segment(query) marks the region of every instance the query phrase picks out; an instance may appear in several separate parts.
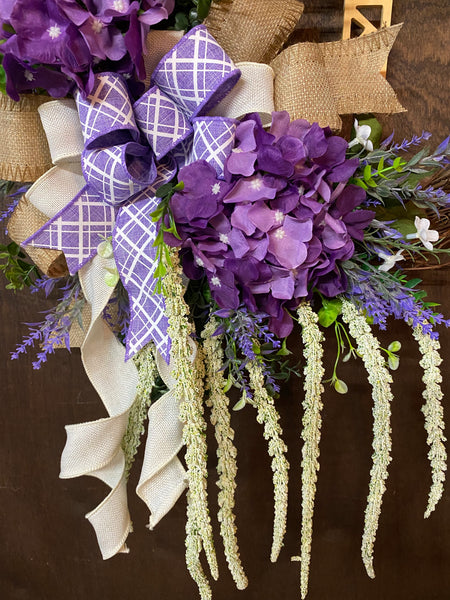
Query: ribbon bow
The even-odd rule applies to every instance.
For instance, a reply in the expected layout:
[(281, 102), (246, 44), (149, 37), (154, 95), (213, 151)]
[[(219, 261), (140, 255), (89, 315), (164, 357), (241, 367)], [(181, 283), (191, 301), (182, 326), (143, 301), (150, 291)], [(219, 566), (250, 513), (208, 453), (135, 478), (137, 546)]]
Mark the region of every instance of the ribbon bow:
[(154, 341), (159, 351), (168, 359), (170, 347), (162, 297), (154, 294), (155, 248), (156, 227), (149, 216), (159, 203), (154, 193), (160, 185), (174, 178), (177, 168), (193, 160), (207, 159), (221, 174), (225, 160), (233, 145), (236, 120), (226, 118), (201, 117), (222, 100), (238, 81), (240, 72), (203, 25), (190, 31), (161, 61), (152, 76), (152, 87), (133, 105), (121, 75), (106, 73), (97, 75), (93, 92), (85, 99), (78, 95), (77, 104), (84, 140), (84, 150), (81, 157), (83, 172), (87, 183), (71, 202), (27, 240), (23, 245), (63, 250), (70, 273), (75, 273), (95, 255), (99, 242), (113, 233), (116, 263), (130, 297), (132, 317), (126, 342), (127, 350), (126, 358), (131, 357), (149, 342)]

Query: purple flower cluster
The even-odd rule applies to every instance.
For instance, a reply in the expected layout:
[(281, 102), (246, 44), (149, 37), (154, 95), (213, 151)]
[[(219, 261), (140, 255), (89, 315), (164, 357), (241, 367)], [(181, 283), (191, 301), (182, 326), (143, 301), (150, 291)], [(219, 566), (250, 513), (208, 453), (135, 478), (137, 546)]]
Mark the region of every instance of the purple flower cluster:
[(42, 0), (0, 0), (0, 18), (5, 41), (2, 45), (3, 63), (7, 78), (7, 94), (18, 101), (20, 92), (43, 87), (53, 97), (62, 97), (68, 94), (75, 83), (84, 93), (89, 93), (94, 83), (94, 72), (109, 70), (145, 79), (145, 70), (142, 56), (146, 35), (150, 26), (168, 17), (174, 6), (173, 0)]
[(234, 310), (243, 305), (253, 313), (264, 313), (270, 317), (269, 327), (277, 336), (286, 337), (294, 326), (287, 309), (293, 309), (315, 289), (328, 297), (333, 297), (345, 291), (348, 283), (339, 263), (351, 258), (355, 249), (354, 240), (363, 240), (364, 230), (374, 218), (374, 212), (358, 208), (367, 196), (363, 189), (347, 183), (360, 163), (358, 159), (346, 159), (347, 142), (343, 138), (333, 135), (330, 129), (301, 120), (291, 122), (287, 112), (274, 113), (270, 133), (264, 130), (258, 115), (249, 115), (237, 126), (235, 147), (227, 161), (224, 180), (218, 179), (214, 168), (202, 160), (180, 169), (179, 180), (184, 182), (184, 189), (172, 196), (171, 207), (181, 241), (169, 235), (164, 238), (168, 244), (181, 246), (185, 273), (191, 280), (207, 275), (213, 297), (221, 308)]

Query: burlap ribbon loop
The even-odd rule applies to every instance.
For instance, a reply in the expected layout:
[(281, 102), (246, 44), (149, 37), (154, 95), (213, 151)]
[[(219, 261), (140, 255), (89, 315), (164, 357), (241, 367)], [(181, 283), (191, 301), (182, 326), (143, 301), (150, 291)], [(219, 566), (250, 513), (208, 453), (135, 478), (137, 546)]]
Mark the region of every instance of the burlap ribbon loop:
[[(36, 231), (47, 222), (47, 216), (37, 209), (24, 195), (21, 199), (8, 223), (8, 236), (19, 245), (29, 237), (30, 233)], [(28, 247), (27, 253), (31, 259), (43, 273), (50, 277), (55, 278), (62, 277), (68, 274), (68, 267), (63, 252), (57, 250)]]
[(137, 370), (133, 362), (124, 360), (125, 350), (102, 317), (102, 313), (113, 291), (104, 281), (105, 267), (113, 266), (111, 259), (105, 260), (97, 256), (87, 265), (82, 268), (79, 274), (83, 292), (92, 309), (91, 323), (81, 349), (83, 363), (88, 377), (101, 398), (109, 416), (94, 422), (66, 426), (67, 440), (61, 459), (60, 478), (70, 478), (85, 475), (93, 476), (103, 481), (110, 487), (111, 491), (98, 507), (86, 515), (95, 530), (103, 558), (107, 559), (120, 552), (127, 552), (125, 541), (131, 529), (131, 521), (127, 504), (125, 469), (125, 458), (121, 445), (128, 423), (128, 415), (135, 398), (137, 382)]
[[(183, 425), (179, 417), (179, 407), (181, 399), (176, 397), (174, 390), (177, 381), (172, 377), (173, 365), (167, 363), (161, 355), (157, 353), (157, 364), (159, 373), (169, 391), (150, 407), (148, 414), (148, 432), (144, 460), (139, 483), (136, 489), (137, 494), (147, 505), (151, 512), (148, 528), (153, 529), (156, 525), (171, 509), (181, 494), (187, 486), (186, 472), (177, 456), (183, 445)], [(188, 341), (192, 349), (191, 361), (195, 361), (196, 351), (195, 343), (189, 337)]]
[(45, 96), (31, 94), (22, 96), (18, 103), (0, 93), (0, 129), (3, 139), (6, 143), (2, 144), (0, 156), (0, 179), (19, 182), (30, 182), (34, 181), (49, 169), (52, 163), (45, 133), (38, 114), (38, 107), (52, 99)]
[[(222, 0), (213, 3), (206, 24), (218, 41), (235, 61), (248, 61), (238, 64), (242, 72), (241, 80), (233, 91), (217, 108), (214, 113), (237, 118), (255, 110), (260, 113), (264, 123), (268, 124), (267, 109), (274, 96), (274, 109), (288, 111), (292, 119), (300, 118), (339, 130), (342, 124), (339, 115), (354, 113), (392, 113), (404, 111), (393, 90), (380, 73), (401, 27), (397, 25), (359, 38), (319, 44), (313, 43), (300, 43), (281, 50), (299, 19), (303, 8), (297, 0), (260, 0), (257, 11), (245, 0)], [(269, 63), (276, 77), (273, 83), (267, 79), (257, 79), (264, 73), (261, 63)]]
[(205, 23), (208, 29), (234, 62), (245, 62), (270, 63), (282, 48), (298, 22), (303, 12), (304, 5), (297, 0), (258, 0), (257, 6), (247, 0), (219, 0), (212, 2), (211, 8)]
[(275, 72), (275, 106), (277, 110), (287, 110), (293, 119), (302, 118), (338, 130), (341, 126), (340, 114), (361, 113), (372, 112), (389, 114), (405, 110), (398, 101), (394, 91), (380, 72), (402, 25), (400, 24), (359, 38), (319, 44), (303, 43), (289, 47), (280, 54), (271, 64)]

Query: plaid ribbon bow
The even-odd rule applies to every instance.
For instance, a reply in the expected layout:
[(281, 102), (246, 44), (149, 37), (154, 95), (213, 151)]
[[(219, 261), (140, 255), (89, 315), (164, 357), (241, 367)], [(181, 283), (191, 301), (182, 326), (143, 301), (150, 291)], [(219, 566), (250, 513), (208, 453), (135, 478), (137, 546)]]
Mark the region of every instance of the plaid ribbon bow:
[(155, 249), (153, 245), (158, 230), (150, 216), (160, 200), (154, 195), (157, 188), (174, 177), (178, 168), (195, 160), (204, 159), (211, 163), (220, 175), (234, 143), (235, 120), (221, 117), (203, 117), (234, 87), (240, 76), (240, 72), (204, 26), (200, 25), (189, 32), (161, 61), (152, 75), (152, 87), (136, 102), (132, 104), (124, 79), (116, 73), (98, 73), (92, 93), (85, 99), (79, 94), (76, 100), (84, 139), (84, 149), (81, 159), (86, 185), (66, 207), (22, 244), (37, 247), (59, 249), (64, 252), (70, 273), (74, 274), (95, 255), (98, 245), (103, 238), (113, 235), (114, 254), (119, 273), (130, 298), (131, 318), (126, 343), (126, 359), (130, 358), (150, 341), (154, 341), (158, 350), (168, 360), (170, 348), (163, 297), (154, 293)]

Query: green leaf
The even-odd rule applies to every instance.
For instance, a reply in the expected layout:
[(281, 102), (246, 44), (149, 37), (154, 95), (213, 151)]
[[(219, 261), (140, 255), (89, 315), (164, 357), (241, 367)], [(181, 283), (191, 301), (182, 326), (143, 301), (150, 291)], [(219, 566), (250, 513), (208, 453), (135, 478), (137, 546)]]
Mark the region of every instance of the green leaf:
[(337, 392), (341, 394), (345, 394), (348, 392), (348, 388), (347, 384), (343, 381), (339, 379), (336, 379), (334, 383), (334, 387)]
[(175, 15), (175, 29), (180, 31), (189, 29), (189, 20), (187, 16), (183, 13), (179, 12)]
[(401, 348), (401, 343), (398, 341), (394, 341), (388, 346), (388, 350), (391, 352), (398, 352)]
[(388, 360), (388, 364), (390, 369), (395, 371), (396, 370), (398, 369), (400, 360), (399, 361), (399, 357), (395, 355), (389, 355)]
[(393, 166), (396, 171), (401, 172), (403, 171), (402, 166), (403, 166), (407, 163), (404, 161), (403, 161), (401, 157), (397, 157), (393, 162)]
[(334, 323), (341, 312), (342, 303), (339, 299), (327, 300), (323, 299), (323, 304), (322, 308), (318, 311), (319, 323), (324, 327), (328, 327)]
[(243, 409), (246, 405), (246, 401), (244, 395), (233, 407), (232, 411), (238, 411)]
[(223, 392), (226, 393), (230, 390), (233, 384), (233, 380), (230, 374), (228, 375), (227, 381), (223, 389)]
[(401, 233), (405, 237), (410, 234), (415, 233), (417, 230), (414, 224), (414, 222), (406, 218), (396, 220), (392, 223), (392, 227)]
[(210, 8), (211, 0), (198, 0), (197, 5), (197, 7), (198, 19), (203, 21), (208, 15)]
[(292, 354), (292, 352), (287, 349), (287, 343), (286, 338), (284, 338), (282, 344), (281, 348), (278, 350), (276, 354), (279, 356), (287, 356)]
[(405, 287), (411, 289), (413, 288), (422, 282), (422, 280), (418, 278), (414, 278), (405, 283)]
[(372, 178), (372, 169), (370, 164), (367, 164), (364, 169), (363, 173), (364, 181), (369, 182)]
[(361, 179), (357, 178), (354, 181), (354, 183), (360, 187), (361, 187), (366, 190), (368, 189), (368, 187)]
[(0, 92), (6, 95), (6, 73), (3, 67), (1, 65), (0, 67)]
[(108, 272), (105, 274), (104, 279), (105, 283), (110, 287), (115, 288), (119, 280), (119, 275), (117, 269), (115, 271), (112, 269), (107, 269)]
[(98, 245), (97, 250), (97, 254), (101, 257), (105, 259), (108, 259), (113, 257), (113, 248), (111, 242), (107, 240), (104, 240)]
[(156, 197), (161, 198), (163, 198), (169, 194), (172, 190), (172, 184), (170, 183), (166, 183), (161, 186), (157, 189), (155, 193)]

